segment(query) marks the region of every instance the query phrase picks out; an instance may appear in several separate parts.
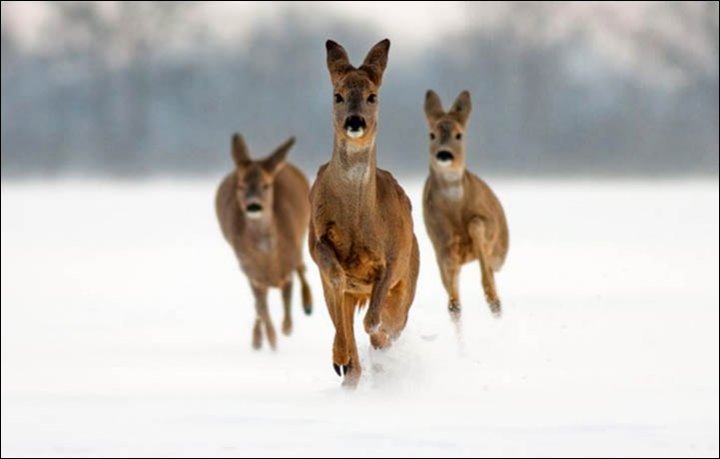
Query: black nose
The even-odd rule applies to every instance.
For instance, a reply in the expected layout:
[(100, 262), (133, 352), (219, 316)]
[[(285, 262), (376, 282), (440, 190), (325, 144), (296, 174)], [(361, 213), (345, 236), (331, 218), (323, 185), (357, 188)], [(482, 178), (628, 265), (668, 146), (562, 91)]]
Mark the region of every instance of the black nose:
[(365, 120), (361, 116), (354, 115), (347, 118), (346, 119), (344, 127), (346, 130), (348, 129), (352, 131), (358, 131), (366, 128), (366, 124)]
[(443, 150), (436, 153), (436, 156), (437, 160), (444, 162), (451, 161), (454, 159), (454, 155), (451, 152)]
[(262, 211), (262, 207), (260, 204), (256, 203), (253, 203), (246, 206), (246, 211), (252, 213), (258, 212)]

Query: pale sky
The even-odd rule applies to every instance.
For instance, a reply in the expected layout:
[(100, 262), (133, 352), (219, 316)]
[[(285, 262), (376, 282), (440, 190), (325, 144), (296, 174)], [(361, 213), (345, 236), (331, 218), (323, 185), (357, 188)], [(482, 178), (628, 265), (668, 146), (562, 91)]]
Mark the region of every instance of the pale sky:
[[(536, 6), (546, 10), (542, 21), (537, 21), (532, 14), (523, 14), (523, 5), (501, 2), (485, 2), (471, 6), (463, 2), (208, 2), (196, 5), (191, 21), (210, 26), (212, 37), (219, 43), (241, 49), (246, 38), (258, 28), (278, 26), (280, 18), (290, 9), (304, 14), (303, 19), (322, 28), (328, 20), (341, 19), (370, 24), (372, 32), (368, 42), (386, 37), (392, 38), (394, 48), (404, 52), (395, 54), (395, 59), (412, 59), (429, 45), (440, 43), (445, 35), (460, 32), (470, 27), (491, 29), (498, 24), (510, 24), (522, 35), (527, 35), (527, 46), (540, 46), (570, 37), (582, 37), (598, 55), (618, 71), (632, 73), (670, 87), (681, 82), (683, 76), (662, 61), (663, 56), (650, 54), (643, 39), (651, 36), (669, 46), (678, 46), (689, 59), (696, 59), (699, 67), (710, 61), (707, 56), (712, 52), (702, 31), (692, 28), (696, 21), (678, 18), (672, 4), (617, 2), (544, 3)], [(27, 2), (2, 2), (2, 27), (8, 26), (23, 46), (30, 50), (40, 50), (49, 39), (40, 35), (42, 22), (49, 18), (48, 8), (43, 3)], [(696, 2), (685, 9), (696, 20), (706, 13), (705, 6)], [(106, 2), (102, 7), (112, 14), (113, 2)]]
[[(414, 4), (407, 2), (207, 2), (196, 5), (195, 21), (211, 25), (212, 33), (221, 41), (239, 43), (256, 28), (272, 25), (289, 9), (308, 14), (308, 20), (315, 18), (319, 26), (328, 18), (342, 18), (370, 24), (373, 28), (412, 48), (421, 48), (447, 32), (468, 27), (463, 12), (463, 2), (449, 2)], [(39, 33), (40, 25), (49, 18), (48, 9), (40, 2), (3, 2), (2, 7), (3, 24), (9, 22), (22, 44), (31, 48), (41, 46), (44, 39)]]

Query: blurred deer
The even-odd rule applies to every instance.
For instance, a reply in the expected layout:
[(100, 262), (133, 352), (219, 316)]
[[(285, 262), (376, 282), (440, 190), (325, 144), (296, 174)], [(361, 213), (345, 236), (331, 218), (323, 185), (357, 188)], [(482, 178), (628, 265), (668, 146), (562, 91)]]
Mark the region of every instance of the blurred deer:
[(376, 136), (378, 124), (379, 90), (387, 61), (390, 42), (386, 39), (375, 45), (369, 52), (362, 65), (355, 69), (343, 47), (331, 40), (326, 41), (327, 63), (333, 88), (334, 149), (330, 161), (321, 166), (310, 194), (311, 210), (309, 237), (310, 253), (320, 269), (326, 303), (335, 328), (333, 351), (333, 367), (338, 375), (344, 375), (343, 385), (356, 386), (362, 373), (354, 333), (354, 315), (356, 308), (369, 304), (364, 320), (364, 327), (374, 348), (385, 348), (399, 335), (405, 326), (414, 296), (419, 265), (418, 245), (414, 235), (410, 201), (391, 174), (376, 167)]
[(216, 210), (222, 233), (233, 249), (243, 271), (248, 278), (255, 298), (256, 318), (253, 330), (252, 345), (256, 350), (262, 346), (262, 327), (271, 348), (276, 349), (276, 334), (268, 311), (267, 294), (269, 287), (281, 288), (284, 307), (283, 333), (288, 336), (292, 333), (291, 301), (293, 285), (292, 273), (296, 272), (300, 279), (304, 312), (309, 315), (312, 310), (311, 292), (304, 276), (305, 267), (302, 259), (303, 243), (309, 219), (308, 181), (296, 167), (286, 162), (286, 157), (294, 142), (294, 138), (290, 138), (265, 159), (254, 161), (250, 159), (247, 147), (241, 135), (235, 134), (232, 139), (232, 155), (236, 169), (227, 175), (219, 186), (216, 197)]
[(483, 287), (489, 307), (495, 316), (501, 316), (501, 303), (497, 293), (493, 272), (499, 271), (507, 255), (509, 240), (507, 224), (502, 206), (493, 192), (485, 182), (465, 168), (465, 141), (464, 134), (471, 108), (471, 99), (468, 91), (461, 92), (448, 112), (444, 112), (440, 98), (430, 89), (426, 94), (424, 108), (430, 131), (430, 174), (426, 181), (424, 191), (424, 219), (426, 228), (435, 250), (443, 284), (449, 296), (449, 311), (454, 318), (459, 318), (461, 310), (458, 281), (461, 266), (479, 259)]

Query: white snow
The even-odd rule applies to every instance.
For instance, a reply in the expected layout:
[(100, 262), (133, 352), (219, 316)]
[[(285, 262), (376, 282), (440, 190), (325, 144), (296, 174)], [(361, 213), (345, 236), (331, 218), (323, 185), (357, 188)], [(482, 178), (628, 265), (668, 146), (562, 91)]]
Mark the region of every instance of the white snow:
[[(2, 456), (278, 456), (405, 456), (576, 456), (718, 456), (718, 181), (548, 181), (489, 180), (506, 208), (511, 234), (510, 254), (497, 280), (504, 309), (503, 318), (494, 320), (482, 298), (478, 266), (466, 266), (460, 284), (464, 309), (462, 337), (457, 337), (446, 311), (446, 299), (421, 218), (421, 184), (403, 181), (413, 201), (422, 258), (418, 293), (406, 331), (388, 352), (371, 351), (359, 319), (356, 326), (365, 373), (357, 391), (343, 390), (331, 367), (332, 326), (326, 311), (315, 265), (307, 258), (316, 309), (310, 318), (301, 313), (298, 287), (295, 292), (295, 335), (279, 338), (279, 351), (250, 349), (254, 313), (250, 291), (218, 229), (213, 210), (214, 182), (3, 182), (2, 191)], [(281, 315), (280, 294), (271, 294), (272, 314), (279, 331)]]

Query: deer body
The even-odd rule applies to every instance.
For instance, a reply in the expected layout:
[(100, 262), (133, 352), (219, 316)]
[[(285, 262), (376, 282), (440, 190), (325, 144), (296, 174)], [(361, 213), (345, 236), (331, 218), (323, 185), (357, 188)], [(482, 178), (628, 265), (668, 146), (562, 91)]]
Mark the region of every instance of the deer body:
[(401, 333), (407, 321), (408, 313), (414, 297), (419, 264), (418, 244), (414, 235), (410, 201), (391, 174), (377, 167), (375, 141), (377, 125), (376, 95), (387, 60), (389, 41), (385, 40), (374, 46), (359, 69), (352, 67), (343, 48), (332, 41), (327, 42), (328, 64), (335, 91), (335, 139), (331, 161), (321, 167), (310, 193), (311, 211), (309, 238), (310, 253), (319, 267), (327, 306), (336, 331), (333, 348), (333, 366), (339, 375), (344, 374), (344, 385), (357, 385), (361, 372), (354, 332), (354, 315), (356, 308), (368, 304), (364, 327), (374, 348), (384, 348)]
[(269, 315), (267, 304), (267, 292), (269, 288), (281, 288), (285, 313), (283, 332), (290, 335), (292, 328), (291, 312), (292, 274), (297, 273), (300, 277), (304, 310), (308, 315), (311, 311), (312, 303), (310, 289), (304, 277), (305, 268), (302, 259), (303, 243), (309, 218), (308, 181), (298, 169), (283, 160), (294, 140), (287, 142), (268, 158), (261, 161), (251, 161), (247, 155), (243, 139), (236, 135), (233, 140), (233, 153), (236, 163), (236, 170), (225, 177), (219, 186), (216, 196), (216, 211), (223, 235), (233, 249), (243, 271), (249, 280), (256, 302), (256, 321), (253, 333), (253, 347), (258, 348), (262, 345), (262, 328), (272, 348), (276, 347), (275, 331)]
[(439, 97), (432, 91), (427, 91), (425, 109), (430, 129), (430, 174), (425, 183), (423, 199), (424, 220), (428, 234), (433, 244), (443, 284), (449, 296), (449, 310), (456, 319), (460, 315), (460, 306), (458, 281), (461, 265), (475, 261), (480, 262), (482, 284), (490, 310), (500, 316), (501, 307), (494, 280), (494, 272), (499, 271), (505, 260), (509, 244), (509, 232), (502, 205), (489, 186), (477, 176), (465, 169), (465, 147), (463, 135), (471, 107), (469, 93), (463, 91), (448, 112), (444, 112)]

